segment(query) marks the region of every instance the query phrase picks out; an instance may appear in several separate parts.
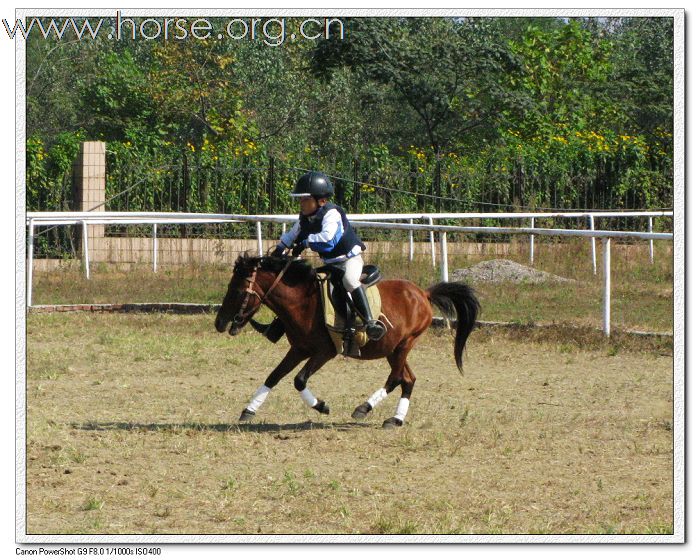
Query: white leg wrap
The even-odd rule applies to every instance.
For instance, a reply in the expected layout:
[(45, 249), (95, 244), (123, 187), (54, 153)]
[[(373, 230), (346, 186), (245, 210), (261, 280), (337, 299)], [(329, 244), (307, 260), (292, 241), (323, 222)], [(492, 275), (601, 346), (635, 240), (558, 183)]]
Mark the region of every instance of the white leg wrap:
[(271, 389), (264, 385), (262, 385), (256, 392), (251, 400), (249, 404), (246, 408), (252, 412), (256, 412), (261, 405), (263, 404), (271, 390)]
[(400, 398), (397, 408), (396, 413), (394, 417), (403, 422), (405, 418), (408, 411), (410, 401), (406, 398)]
[(387, 397), (387, 393), (384, 387), (378, 390), (367, 399), (368, 404), (374, 409), (379, 403)]
[(300, 395), (305, 404), (311, 407), (315, 406), (318, 402), (318, 401), (308, 388), (306, 388), (300, 392)]

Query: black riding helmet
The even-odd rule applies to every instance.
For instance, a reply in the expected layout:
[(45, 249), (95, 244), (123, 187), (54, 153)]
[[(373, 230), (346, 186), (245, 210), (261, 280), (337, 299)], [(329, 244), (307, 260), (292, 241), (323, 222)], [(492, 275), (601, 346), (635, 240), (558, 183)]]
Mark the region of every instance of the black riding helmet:
[(291, 194), (292, 197), (296, 197), (311, 196), (315, 198), (330, 198), (334, 193), (334, 187), (329, 178), (325, 174), (318, 172), (312, 171), (305, 174), (297, 181), (296, 185)]

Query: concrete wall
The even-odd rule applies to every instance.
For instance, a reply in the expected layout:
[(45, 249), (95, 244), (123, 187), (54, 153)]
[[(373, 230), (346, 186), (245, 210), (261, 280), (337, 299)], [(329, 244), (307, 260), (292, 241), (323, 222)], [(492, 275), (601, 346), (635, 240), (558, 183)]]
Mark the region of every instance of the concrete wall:
[[(158, 240), (158, 266), (172, 266), (214, 264), (231, 265), (243, 250), (257, 255), (257, 240), (239, 240), (162, 238)], [(121, 269), (149, 265), (152, 261), (152, 240), (148, 238), (108, 237), (91, 240), (91, 263), (106, 263)], [(495, 258), (507, 258), (515, 255), (526, 256), (529, 252), (529, 244), (521, 242), (507, 243), (448, 243), (448, 255), (478, 255)], [(408, 263), (409, 243), (383, 242), (366, 242), (368, 249), (365, 260), (370, 261), (383, 254), (402, 255)], [(34, 271), (47, 271), (62, 267), (80, 269), (80, 262), (55, 259), (34, 259)], [(616, 244), (612, 247), (616, 255), (623, 255), (627, 257), (648, 256), (648, 243), (633, 244)], [(538, 254), (569, 250), (571, 245), (567, 243), (558, 244), (542, 243), (535, 248), (536, 259)], [(430, 256), (430, 243), (414, 243), (415, 256)], [(658, 256), (671, 254), (672, 245), (656, 243), (654, 248)], [(264, 250), (274, 245), (277, 240), (263, 240)], [(440, 255), (440, 245), (436, 242), (436, 257), (439, 267)], [(598, 249), (598, 262), (601, 267), (602, 252)]]
[[(106, 172), (106, 143), (98, 141), (83, 142), (79, 154), (73, 166), (73, 188), (74, 210), (79, 211), (101, 212), (105, 210)], [(90, 225), (88, 229), (89, 246), (92, 248), (99, 239), (103, 238), (105, 230), (105, 225)], [(82, 232), (76, 227), (76, 241), (78, 246), (82, 246)]]

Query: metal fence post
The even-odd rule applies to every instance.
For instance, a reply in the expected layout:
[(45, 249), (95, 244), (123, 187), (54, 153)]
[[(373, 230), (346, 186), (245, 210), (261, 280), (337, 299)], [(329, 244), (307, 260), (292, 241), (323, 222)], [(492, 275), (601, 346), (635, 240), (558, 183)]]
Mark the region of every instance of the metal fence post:
[[(431, 252), (432, 264), (435, 269), (436, 263), (435, 241), (434, 239), (434, 232), (431, 228), (430, 233), (430, 240)], [(431, 227), (434, 225), (432, 217), (428, 217), (428, 222)]]
[(603, 255), (604, 259), (604, 279), (603, 302), (603, 329), (605, 336), (610, 337), (610, 317), (611, 295), (611, 275), (610, 271), (611, 251), (611, 242), (610, 238), (604, 238), (604, 251)]
[[(413, 230), (409, 230), (409, 260), (411, 263), (414, 259), (414, 234)], [(413, 222), (413, 219), (409, 219), (409, 222), (412, 226)]]
[(259, 256), (262, 257), (263, 255), (262, 234), (261, 222), (257, 221), (256, 224), (256, 230), (258, 249)]
[(83, 249), (83, 260), (86, 278), (86, 279), (90, 280), (90, 268), (89, 253), (88, 230), (88, 226), (86, 221), (81, 221), (82, 227)]
[[(531, 266), (532, 265), (534, 265), (534, 243), (535, 235), (531, 233), (530, 238), (530, 254), (529, 258)], [(533, 216), (530, 221), (530, 226), (533, 230), (535, 227), (535, 219)]]
[(448, 268), (447, 245), (447, 232), (442, 231), (441, 234), (441, 277), (443, 282), (449, 282), (448, 273)]
[[(591, 237), (591, 245), (592, 259), (593, 271), (594, 275), (597, 275), (596, 249), (596, 242), (595, 237)], [(593, 217), (592, 213), (589, 217), (589, 227), (591, 231), (595, 231), (594, 215)]]
[(34, 234), (34, 220), (30, 218), (28, 227), (27, 250), (27, 260), (26, 283), (27, 281), (26, 290), (26, 307), (32, 307), (32, 295), (33, 273), (33, 256)]
[[(654, 243), (653, 239), (650, 239), (649, 241), (650, 247), (649, 245), (650, 251), (650, 261), (653, 265), (654, 261)], [(648, 219), (648, 229), (649, 233), (653, 233), (653, 217), (650, 216)]]
[(158, 245), (157, 228), (157, 224), (154, 223), (152, 227), (153, 252), (153, 273), (157, 272), (157, 261)]

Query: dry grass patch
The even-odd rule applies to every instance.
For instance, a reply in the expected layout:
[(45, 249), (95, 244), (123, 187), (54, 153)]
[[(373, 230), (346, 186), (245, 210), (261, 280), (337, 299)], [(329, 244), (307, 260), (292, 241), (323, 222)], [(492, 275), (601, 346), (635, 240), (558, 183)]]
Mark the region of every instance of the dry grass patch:
[[(577, 281), (565, 284), (548, 282), (537, 284), (478, 282), (475, 286), (483, 307), (482, 319), (489, 321), (512, 321), (524, 323), (566, 322), (580, 326), (601, 327), (602, 273), (592, 274), (589, 240), (575, 240), (561, 243), (538, 243), (534, 268)], [(210, 266), (164, 267), (155, 275), (148, 265), (135, 265), (128, 271), (101, 264), (92, 267), (91, 280), (86, 280), (77, 266), (48, 272), (35, 272), (33, 303), (45, 304), (167, 302), (218, 303), (222, 301), (231, 273), (231, 266)], [(624, 245), (614, 242), (612, 252), (612, 325), (616, 328), (670, 333), (673, 325), (673, 264), (672, 245), (667, 242), (655, 242), (655, 263), (649, 263), (647, 244)], [(406, 278), (425, 288), (440, 280), (440, 267), (433, 268), (429, 255), (416, 255), (414, 262), (408, 262), (405, 256), (369, 254), (365, 260), (379, 265), (385, 278)], [(469, 242), (450, 248), (450, 271), (465, 268), (504, 255), (468, 254)], [(526, 243), (514, 242), (507, 258), (529, 267), (529, 251)]]
[(431, 331), (412, 353), (410, 361), (418, 378), (406, 427), (395, 431), (381, 430), (381, 420), (392, 415), (399, 395), (393, 394), (364, 423), (350, 420), (351, 411), (384, 382), (389, 369), (385, 361), (359, 362), (337, 358), (310, 379), (313, 392), (330, 403), (331, 416), (321, 416), (301, 403), (289, 376), (273, 391), (252, 425), (238, 426), (237, 417), (249, 398), (285, 352), (286, 342), (273, 346), (248, 330), (235, 339), (213, 332), (213, 316), (44, 314), (28, 316), (27, 427), (27, 525), (29, 533), (99, 534), (287, 534), (328, 533), (355, 534), (668, 533), (673, 531), (673, 400), (671, 355), (652, 344), (642, 349), (621, 344), (614, 354), (603, 344), (540, 340), (480, 329), (469, 342), (463, 378), (451, 359), (452, 337), (445, 331)]

